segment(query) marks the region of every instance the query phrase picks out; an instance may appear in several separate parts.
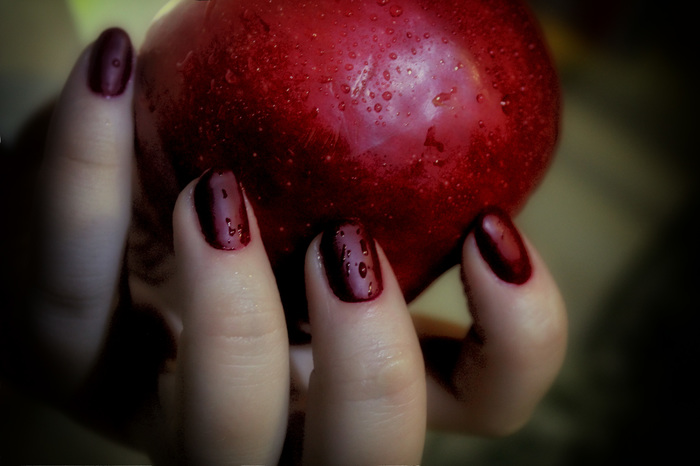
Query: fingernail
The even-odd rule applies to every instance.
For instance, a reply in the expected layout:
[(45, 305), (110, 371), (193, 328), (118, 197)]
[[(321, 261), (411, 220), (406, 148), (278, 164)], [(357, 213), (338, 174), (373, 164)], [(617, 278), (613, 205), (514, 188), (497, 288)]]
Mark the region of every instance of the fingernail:
[(337, 297), (346, 302), (359, 302), (371, 300), (380, 295), (383, 289), (382, 276), (375, 244), (363, 225), (356, 221), (352, 221), (340, 224), (326, 231), (322, 237), (320, 247), (322, 258), (331, 289)]
[(117, 28), (112, 28), (104, 31), (94, 44), (90, 59), (88, 78), (88, 84), (92, 91), (106, 97), (115, 97), (121, 95), (125, 89), (131, 75), (133, 56), (133, 50), (129, 36), (124, 30)]
[(480, 215), (477, 221), (475, 231), (475, 239), (481, 254), (492, 270), (500, 279), (506, 282), (519, 285), (524, 283), (530, 278), (532, 271), (528, 255), (521, 237), (508, 215), (499, 209), (490, 209)]
[(201, 229), (208, 243), (215, 248), (225, 250), (236, 250), (245, 247), (251, 240), (247, 213), (242, 191), (232, 170), (208, 170), (200, 179), (195, 187), (194, 194), (195, 209), (199, 219)]

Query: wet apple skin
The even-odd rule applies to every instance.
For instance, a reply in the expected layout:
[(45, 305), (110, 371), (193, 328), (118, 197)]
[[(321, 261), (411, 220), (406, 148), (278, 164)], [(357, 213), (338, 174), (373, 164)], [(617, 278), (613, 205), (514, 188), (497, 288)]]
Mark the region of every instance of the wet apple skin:
[[(514, 215), (545, 174), (554, 153), (559, 130), (560, 90), (557, 76), (537, 24), (522, 2), (509, 0), (481, 1), (370, 0), (350, 2), (321, 1), (185, 1), (153, 24), (141, 50), (136, 73), (135, 123), (139, 179), (137, 216), (163, 255), (171, 251), (171, 211), (179, 191), (209, 167), (232, 167), (253, 206), (290, 320), (304, 319), (303, 257), (310, 240), (329, 224), (344, 218), (360, 218), (385, 251), (409, 302), (459, 259), (460, 246), (475, 216), (487, 206), (497, 206)], [(146, 262), (135, 266), (148, 274)]]

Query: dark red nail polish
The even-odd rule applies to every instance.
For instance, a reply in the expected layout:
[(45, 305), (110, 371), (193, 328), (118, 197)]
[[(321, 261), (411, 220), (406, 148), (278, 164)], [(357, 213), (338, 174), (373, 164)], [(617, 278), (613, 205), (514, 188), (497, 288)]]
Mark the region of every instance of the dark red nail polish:
[(106, 97), (115, 97), (122, 94), (125, 89), (131, 75), (133, 56), (133, 50), (129, 36), (124, 30), (117, 28), (111, 28), (103, 32), (94, 44), (90, 59), (88, 78), (88, 84), (92, 91)]
[(482, 256), (496, 275), (504, 281), (514, 284), (523, 284), (530, 278), (532, 271), (528, 255), (521, 237), (508, 215), (499, 209), (490, 209), (480, 215), (477, 221), (475, 231), (475, 239)]
[(320, 250), (331, 289), (337, 297), (346, 302), (359, 302), (371, 300), (380, 295), (383, 289), (382, 274), (375, 244), (373, 240), (362, 225), (356, 221), (340, 223), (335, 227), (328, 230), (322, 236)]
[(212, 247), (225, 250), (236, 250), (245, 247), (251, 240), (247, 213), (242, 191), (232, 170), (210, 170), (201, 177), (194, 190), (194, 198), (195, 208), (199, 218), (201, 229), (207, 241)]

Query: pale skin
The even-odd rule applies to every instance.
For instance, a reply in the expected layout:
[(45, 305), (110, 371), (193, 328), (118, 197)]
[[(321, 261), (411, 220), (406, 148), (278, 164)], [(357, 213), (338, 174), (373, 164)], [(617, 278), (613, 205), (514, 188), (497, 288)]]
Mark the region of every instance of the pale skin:
[[(196, 179), (181, 192), (174, 209), (175, 262), (177, 293), (174, 299), (176, 357), (152, 376), (159, 382), (149, 404), (138, 408), (126, 424), (113, 429), (122, 438), (147, 451), (156, 462), (182, 461), (197, 464), (277, 464), (288, 432), (291, 381), (296, 391), (291, 407), (305, 407), (304, 433), (302, 462), (308, 464), (420, 464), (427, 427), (479, 435), (507, 435), (523, 425), (553, 382), (562, 364), (566, 343), (565, 307), (555, 283), (535, 248), (525, 239), (532, 266), (532, 277), (520, 286), (499, 280), (479, 253), (473, 234), (467, 235), (462, 254), (463, 279), (474, 322), (470, 335), (452, 348), (460, 353), (452, 370), (439, 381), (424, 355), (411, 317), (390, 265), (378, 245), (385, 290), (373, 300), (353, 304), (339, 300), (330, 288), (319, 253), (319, 236), (308, 247), (305, 272), (312, 340), (311, 347), (289, 346), (283, 309), (251, 205), (247, 204), (252, 239), (245, 248), (233, 252), (212, 248), (203, 237), (192, 200)], [(31, 284), (31, 326), (38, 349), (31, 354), (46, 394), (69, 411), (76, 408), (89, 390), (116, 312), (131, 213), (133, 162), (132, 81), (121, 95), (107, 99), (85, 86), (90, 47), (78, 61), (65, 86), (54, 115), (41, 175), (40, 205), (45, 206), (53, 232), (42, 250), (40, 273)]]

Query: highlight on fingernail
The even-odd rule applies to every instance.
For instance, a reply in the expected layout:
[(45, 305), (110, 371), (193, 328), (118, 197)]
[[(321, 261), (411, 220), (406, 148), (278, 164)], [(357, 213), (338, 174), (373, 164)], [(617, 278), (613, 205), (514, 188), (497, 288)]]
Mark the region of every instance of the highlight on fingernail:
[(251, 240), (248, 217), (242, 190), (233, 172), (228, 169), (213, 169), (206, 172), (200, 179), (194, 189), (194, 202), (203, 235), (209, 244), (215, 248), (225, 250), (237, 250), (246, 246)]
[(321, 239), (320, 250), (326, 273), (332, 291), (341, 300), (347, 302), (360, 302), (372, 300), (379, 296), (383, 289), (382, 273), (374, 240), (363, 225), (357, 219), (338, 223), (324, 232)]
[(92, 91), (105, 97), (116, 97), (123, 93), (131, 76), (133, 57), (133, 48), (128, 34), (120, 28), (111, 28), (104, 31), (95, 42), (91, 53), (88, 76), (88, 85)]
[(491, 208), (483, 212), (477, 219), (474, 232), (477, 245), (482, 256), (496, 276), (508, 283), (520, 285), (528, 281), (532, 273), (532, 269), (529, 257), (521, 236), (518, 232), (509, 215), (497, 208)]

